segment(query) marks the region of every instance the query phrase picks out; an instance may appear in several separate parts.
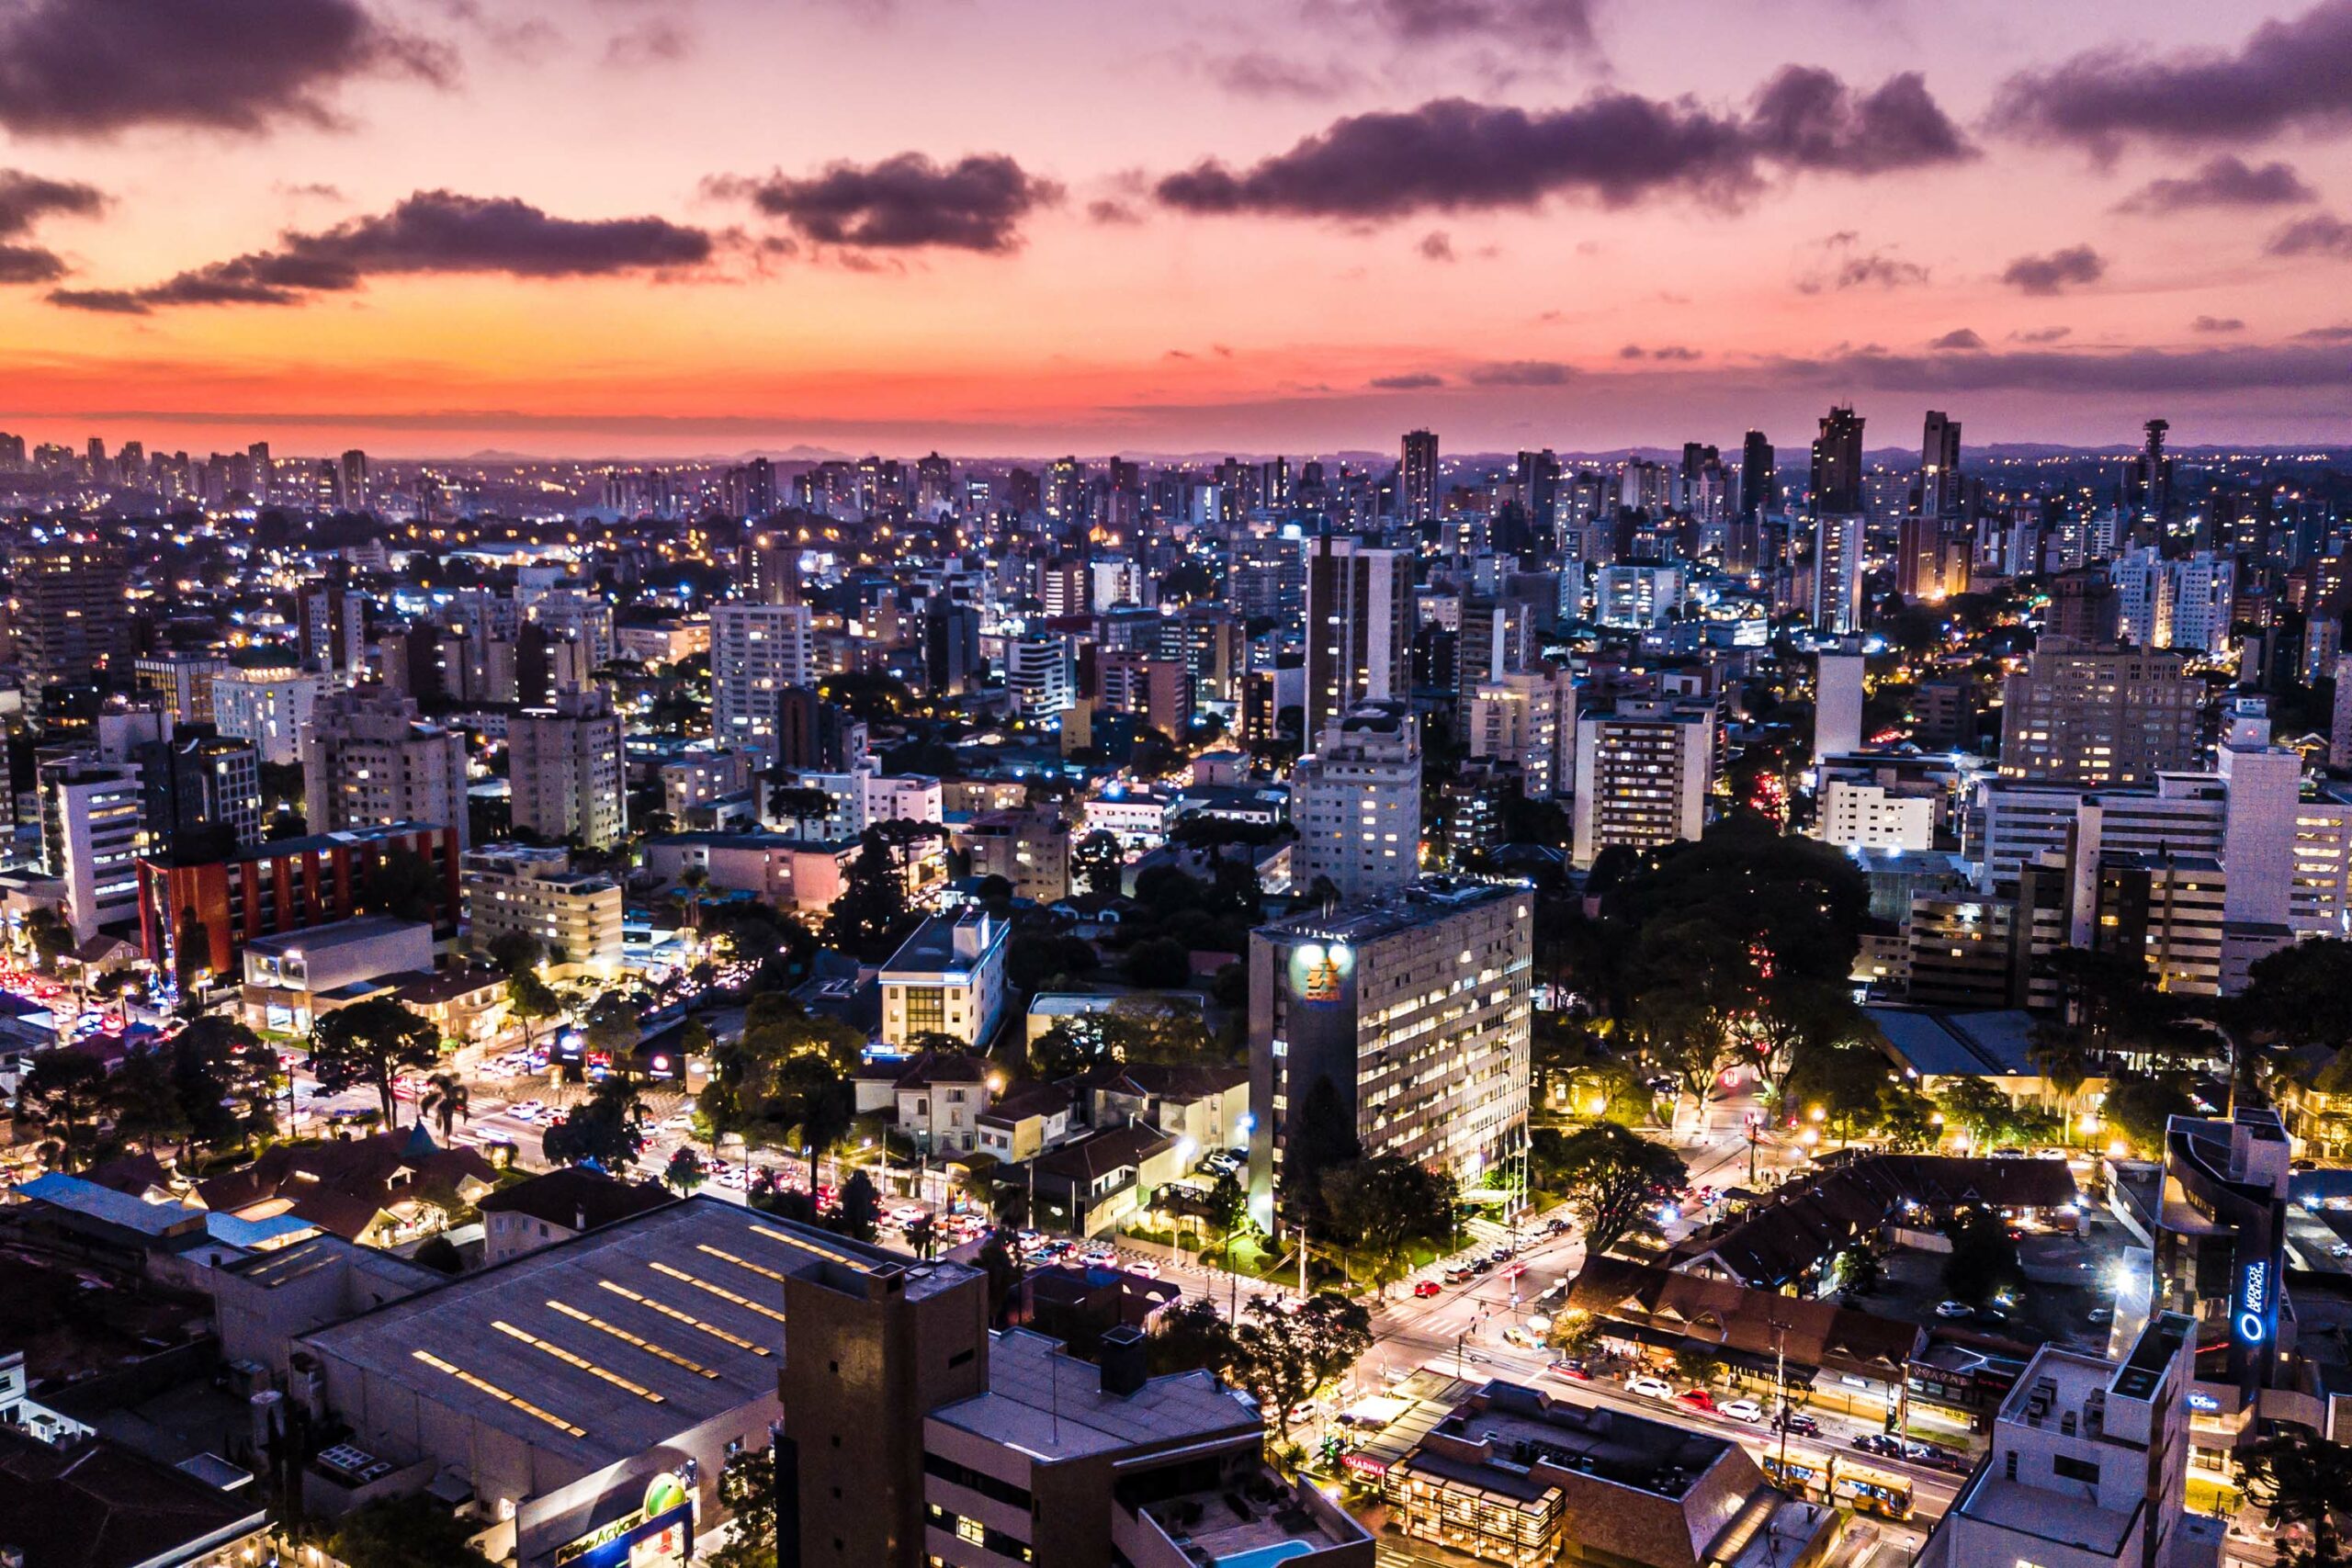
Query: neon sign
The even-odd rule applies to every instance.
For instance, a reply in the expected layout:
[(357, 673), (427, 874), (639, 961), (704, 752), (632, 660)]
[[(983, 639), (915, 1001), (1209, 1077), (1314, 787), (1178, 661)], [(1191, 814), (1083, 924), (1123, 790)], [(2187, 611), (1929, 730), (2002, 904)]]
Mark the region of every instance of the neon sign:
[(2267, 1291), (2268, 1262), (2258, 1261), (2245, 1266), (2235, 1325), (2240, 1338), (2250, 1344), (2259, 1344), (2267, 1337), (2268, 1312)]

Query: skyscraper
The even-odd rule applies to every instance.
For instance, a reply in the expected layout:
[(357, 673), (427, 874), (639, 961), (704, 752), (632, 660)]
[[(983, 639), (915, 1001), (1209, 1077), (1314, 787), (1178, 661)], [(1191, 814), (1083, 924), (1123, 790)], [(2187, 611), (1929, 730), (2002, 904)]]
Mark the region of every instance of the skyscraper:
[(1817, 516), (1857, 514), (1862, 511), (1863, 434), (1864, 421), (1850, 406), (1838, 405), (1820, 420), (1819, 434), (1811, 452), (1811, 489), (1814, 511)]
[(1426, 430), (1407, 432), (1402, 440), (1398, 492), (1403, 519), (1409, 524), (1423, 525), (1436, 522), (1439, 510), (1438, 468), (1439, 462), (1439, 439), (1435, 433)]
[(362, 450), (353, 449), (343, 453), (337, 473), (335, 502), (338, 509), (356, 512), (365, 510), (369, 502), (369, 479), (367, 455)]
[(2124, 510), (2143, 521), (2161, 522), (2170, 505), (2173, 463), (2165, 449), (2169, 428), (2168, 422), (2161, 418), (2148, 420), (2144, 425), (2145, 443), (2143, 453), (2127, 465), (2123, 492)]
[(1962, 513), (1961, 471), (1961, 423), (1947, 416), (1943, 412), (1930, 410), (1925, 415), (1920, 494), (1918, 513), (1941, 520), (1956, 519)]
[(809, 613), (804, 605), (758, 604), (732, 602), (718, 604), (713, 613), (712, 663), (715, 739), (720, 746), (756, 752), (768, 761), (776, 757), (778, 706), (786, 689), (810, 684), (812, 649)]
[(2073, 648), (2062, 638), (2044, 637), (2025, 671), (2006, 678), (1999, 776), (2015, 779), (2053, 780), (2095, 786), (2149, 783), (2160, 773), (2195, 768), (2201, 747), (2202, 680), (2187, 671), (2185, 657), (2175, 653)]
[(602, 689), (561, 693), (553, 708), (527, 708), (509, 717), (508, 742), (513, 826), (548, 840), (572, 840), (590, 849), (607, 848), (624, 835), (627, 822), (621, 722)]
[(1589, 869), (1602, 850), (1618, 844), (1642, 849), (1701, 838), (1709, 796), (1719, 763), (1715, 747), (1715, 715), (1710, 707), (1681, 705), (1664, 698), (1627, 698), (1612, 713), (1586, 715), (1577, 724), (1572, 841), (1573, 863), (1579, 869)]
[(1353, 538), (1322, 536), (1316, 537), (1308, 562), (1306, 605), (1307, 637), (1306, 735), (1319, 736), (1324, 727), (1364, 701), (1408, 696), (1413, 619), (1413, 560), (1407, 552), (1366, 547)]
[(1374, 898), (1405, 887), (1419, 875), (1422, 761), (1418, 722), (1405, 701), (1365, 703), (1317, 733), (1315, 752), (1300, 759), (1292, 776), (1293, 820), (1300, 838), (1294, 851), (1294, 880), (1302, 886), (1328, 877), (1342, 904)]
[(121, 672), (130, 657), (132, 626), (125, 598), (129, 573), (125, 553), (114, 546), (64, 542), (26, 547), (14, 553), (11, 617), (28, 691), (37, 698), (43, 684), (89, 681), (100, 666)]
[(1741, 457), (1739, 515), (1743, 521), (1753, 522), (1759, 520), (1770, 508), (1775, 476), (1775, 450), (1760, 431), (1749, 430), (1744, 437)]
[(308, 827), (313, 834), (410, 823), (450, 829), (462, 851), (469, 836), (465, 740), (462, 734), (423, 722), (416, 701), (378, 689), (336, 692), (318, 698), (301, 744)]
[(1865, 519), (1858, 513), (1824, 513), (1817, 519), (1814, 548), (1814, 618), (1816, 627), (1840, 636), (1855, 632), (1860, 626), (1865, 545)]

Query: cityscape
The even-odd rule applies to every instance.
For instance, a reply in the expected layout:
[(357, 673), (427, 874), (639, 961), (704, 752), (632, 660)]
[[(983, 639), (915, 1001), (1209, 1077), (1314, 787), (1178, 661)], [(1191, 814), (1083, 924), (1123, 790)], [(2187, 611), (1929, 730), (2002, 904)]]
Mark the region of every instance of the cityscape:
[(2352, 1551), (2352, 1), (1926, 7), (1911, 0), (1276, 0), (1152, 9), (995, 0), (11, 0), (0, 6), (0, 707), (11, 812), (0, 880), (0, 1568), (2345, 1568)]

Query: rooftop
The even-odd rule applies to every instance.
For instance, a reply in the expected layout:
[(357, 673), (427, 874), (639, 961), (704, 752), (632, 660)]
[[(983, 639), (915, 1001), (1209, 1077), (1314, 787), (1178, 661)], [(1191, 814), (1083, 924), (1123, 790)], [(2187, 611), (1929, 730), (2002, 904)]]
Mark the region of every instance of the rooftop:
[(263, 956), (323, 953), (413, 931), (425, 932), (429, 939), (431, 929), (429, 922), (405, 920), (384, 915), (365, 915), (283, 933), (254, 938), (246, 943), (246, 952)]
[(1296, 939), (1363, 942), (1419, 926), (1444, 916), (1527, 894), (1524, 885), (1431, 875), (1375, 902), (1345, 908), (1328, 917), (1319, 911), (1294, 916), (1261, 928), (1260, 932), (1277, 942)]
[(1202, 1371), (1150, 1379), (1132, 1396), (1103, 1393), (1099, 1368), (1066, 1354), (1059, 1340), (1015, 1328), (995, 1336), (989, 1353), (989, 1393), (938, 1409), (927, 1418), (1007, 1446), (1044, 1463), (1150, 1444), (1258, 1433), (1263, 1421), (1254, 1402)]
[(1863, 1010), (1904, 1063), (1926, 1077), (2021, 1077), (2041, 1075), (2032, 1058), (2033, 1023), (2030, 1014), (2019, 1010), (1949, 1012), (1936, 1010), (1871, 1006)]

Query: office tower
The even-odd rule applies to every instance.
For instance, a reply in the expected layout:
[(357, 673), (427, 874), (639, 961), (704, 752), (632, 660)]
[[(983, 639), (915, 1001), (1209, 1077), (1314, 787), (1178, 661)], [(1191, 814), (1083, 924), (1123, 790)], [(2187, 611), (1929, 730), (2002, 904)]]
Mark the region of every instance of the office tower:
[(798, 529), (787, 518), (784, 523), (753, 528), (747, 533), (744, 546), (745, 597), (751, 604), (796, 605), (803, 602), (799, 568)]
[(1664, 626), (1682, 604), (1685, 577), (1682, 568), (1645, 564), (1622, 564), (1600, 567), (1592, 576), (1593, 620), (1600, 626), (1639, 631)]
[(930, 597), (921, 624), (925, 673), (930, 693), (956, 696), (973, 689), (983, 672), (979, 650), (979, 610), (939, 593)]
[(956, 503), (953, 463), (934, 451), (917, 461), (915, 505), (920, 515), (926, 519), (933, 519), (954, 513)]
[(463, 735), (423, 721), (416, 701), (376, 689), (335, 692), (317, 698), (311, 726), (301, 739), (307, 823), (311, 834), (415, 823), (453, 829), (460, 851), (468, 841), (467, 761)]
[(1399, 1156), (1468, 1186), (1516, 1160), (1524, 1145), (1529, 1091), (1529, 976), (1533, 940), (1532, 897), (1523, 886), (1430, 879), (1406, 886), (1377, 902), (1298, 915), (1251, 932), (1249, 960), (1251, 1104), (1258, 1109), (1250, 1146), (1250, 1182), (1252, 1214), (1271, 1225), (1275, 1198), (1319, 1177), (1311, 1165), (1351, 1139), (1363, 1157)]
[(1036, 564), (1035, 592), (1047, 617), (1086, 614), (1091, 607), (1091, 576), (1088, 562), (1081, 557), (1059, 556)]
[(1432, 525), (1438, 520), (1442, 497), (1439, 489), (1439, 443), (1437, 434), (1427, 430), (1407, 432), (1402, 440), (1398, 484), (1398, 498), (1402, 519), (1409, 525)]
[(775, 468), (772, 460), (763, 457), (729, 469), (724, 477), (724, 502), (729, 513), (752, 524), (770, 517), (777, 509), (778, 496)]
[(1513, 498), (1521, 514), (1534, 530), (1548, 535), (1554, 525), (1562, 477), (1562, 466), (1556, 454), (1549, 449), (1519, 452), (1514, 466)]
[(1043, 502), (1045, 513), (1048, 519), (1065, 525), (1086, 521), (1089, 511), (1086, 493), (1087, 475), (1084, 464), (1073, 457), (1066, 457), (1048, 463), (1044, 481)]
[(1823, 652), (1816, 657), (1814, 761), (1817, 767), (1826, 758), (1846, 755), (1860, 750), (1862, 742), (1862, 718), (1866, 659), (1859, 652)]
[(141, 776), (148, 854), (175, 857), (221, 858), (261, 840), (260, 756), (252, 743), (215, 733), (207, 726), (136, 746), (131, 754)]
[(572, 870), (568, 849), (503, 844), (475, 849), (459, 857), (459, 878), (472, 944), (486, 951), (503, 936), (521, 934), (537, 939), (545, 952), (607, 976), (619, 969), (624, 951), (623, 890), (607, 876)]
[(1413, 560), (1409, 552), (1370, 547), (1352, 538), (1318, 536), (1307, 558), (1306, 620), (1307, 637), (1306, 734), (1318, 737), (1325, 727), (1363, 702), (1406, 698), (1410, 693), (1410, 662), (1414, 624)]
[[(2225, 914), (2232, 924), (2283, 928), (2292, 924), (2294, 896), (2301, 883), (2303, 868), (2297, 863), (2298, 849), (2315, 846), (2317, 822), (2306, 821), (2301, 793), (2303, 757), (2297, 750), (2274, 744), (2267, 702), (2260, 697), (2242, 696), (2231, 702), (2216, 752), (2216, 771), (2226, 791), (2227, 804), (2221, 859), (2229, 874)], [(2337, 804), (2313, 802), (2315, 809)]]
[(107, 545), (69, 542), (25, 547), (13, 553), (10, 621), (29, 694), (50, 683), (89, 681), (96, 670), (120, 671), (131, 656), (133, 626), (125, 599), (129, 578), (128, 561), (121, 548)]
[(1859, 513), (1824, 514), (1817, 519), (1813, 566), (1813, 619), (1817, 629), (1843, 637), (1860, 629), (1864, 571), (1865, 519)]
[(1405, 702), (1363, 703), (1318, 731), (1315, 752), (1300, 758), (1292, 773), (1292, 820), (1300, 836), (1293, 855), (1293, 881), (1301, 888), (1327, 877), (1342, 903), (1354, 903), (1402, 888), (1418, 875), (1421, 818), (1421, 753), (1418, 721)]
[(2165, 450), (2169, 426), (2165, 419), (2151, 419), (2143, 426), (2145, 442), (2143, 452), (2127, 463), (2122, 489), (2122, 502), (2125, 511), (2144, 523), (2161, 523), (2170, 508), (2173, 479), (2173, 461)]
[(1715, 716), (1712, 709), (1658, 698), (1627, 698), (1611, 713), (1585, 715), (1577, 723), (1572, 852), (1575, 867), (1588, 870), (1602, 850), (1618, 844), (1640, 850), (1700, 838), (1717, 767)]
[(77, 942), (86, 941), (105, 926), (129, 920), (137, 913), (138, 862), (145, 844), (142, 785), (139, 767), (126, 762), (108, 762), (85, 753), (40, 763), (36, 775), (40, 797), (43, 874), (62, 883), (66, 915)]
[(363, 593), (347, 586), (344, 574), (340, 571), (305, 583), (297, 599), (298, 644), (305, 669), (321, 673), (345, 686), (357, 683), (367, 672), (366, 640), (368, 600)]
[(1955, 520), (1962, 512), (1962, 473), (1960, 468), (1962, 424), (1940, 411), (1928, 411), (1925, 417), (1919, 503), (1917, 510), (1924, 515)]
[(2200, 1380), (2233, 1388), (2238, 1397), (2198, 1425), (2199, 1448), (2225, 1450), (2256, 1435), (2254, 1413), (2263, 1389), (2287, 1384), (2291, 1371), (2278, 1342), (2279, 1324), (2294, 1321), (2283, 1300), (2289, 1283), (2284, 1269), (2291, 1145), (2276, 1110), (2240, 1106), (2227, 1120), (2176, 1115), (2169, 1122), (2165, 1141), (2163, 1202), (2154, 1239), (2152, 1309), (2194, 1316), (2204, 1357), (2227, 1365), (2203, 1367)]
[[(2093, 647), (2112, 644), (2120, 639), (2121, 607), (2114, 584), (2104, 570), (2086, 567), (2059, 574), (2050, 582), (2050, 602), (2044, 613), (2043, 635)], [(2030, 565), (2019, 570), (2031, 571)]]
[(1238, 701), (1238, 683), (1249, 656), (1245, 619), (1222, 604), (1193, 604), (1182, 612), (1169, 628), (1193, 683), (1193, 700), (1195, 706), (1210, 704), (1229, 705)]
[(1896, 558), (1896, 591), (1909, 601), (1939, 600), (1944, 596), (1947, 543), (1943, 521), (1934, 514), (1914, 512), (1905, 514), (1899, 523)]
[(1524, 667), (1534, 660), (1533, 617), (1528, 603), (1474, 596), (1464, 599), (1460, 610), (1453, 686), (1456, 694), (1455, 734), (1467, 733), (1471, 708), (1480, 684), (1500, 677), (1506, 671)]
[(2209, 856), (2158, 853), (2104, 855), (2098, 862), (2095, 914), (2087, 931), (2091, 950), (2145, 964), (2153, 988), (2165, 994), (2215, 998), (2222, 993), (2227, 878), (2219, 861)]
[(1069, 643), (1057, 635), (1039, 634), (1011, 638), (1006, 645), (1006, 684), (1016, 711), (1024, 716), (1038, 717), (1057, 714), (1072, 705), (1074, 699), (1074, 675)]
[(215, 681), (229, 669), (225, 660), (211, 656), (183, 653), (166, 653), (137, 656), (133, 663), (134, 688), (140, 693), (153, 694), (175, 725), (209, 725), (215, 720), (213, 692)]
[(2044, 1343), (2003, 1396), (1991, 1427), (1989, 1456), (1976, 1467), (1917, 1556), (1946, 1568), (2009, 1568), (2051, 1558), (2053, 1529), (2064, 1529), (2069, 1558), (2122, 1568), (2210, 1568), (2221, 1559), (2226, 1520), (2188, 1513), (2185, 1484), (2191, 1451), (2189, 1393), (2196, 1373), (2198, 1323), (2184, 1312), (2152, 1314), (2121, 1358), (2113, 1361)]
[(1864, 420), (1850, 406), (1838, 405), (1819, 421), (1819, 434), (1811, 450), (1811, 505), (1816, 516), (1853, 514), (1862, 513), (1863, 445)]
[(364, 451), (354, 449), (344, 453), (335, 470), (334, 499), (337, 510), (356, 512), (367, 510), (370, 499), (368, 458)]
[(777, 710), (784, 691), (812, 683), (812, 652), (809, 613), (805, 606), (728, 602), (715, 607), (712, 617), (712, 673), (716, 743), (729, 749), (753, 751), (772, 761), (776, 752)]
[(622, 724), (609, 698), (601, 690), (562, 693), (553, 708), (526, 708), (510, 716), (508, 729), (512, 824), (548, 841), (570, 841), (590, 849), (607, 849), (627, 833)]
[(2205, 690), (2201, 681), (2187, 672), (2185, 658), (2175, 653), (2085, 649), (2045, 637), (2024, 671), (2006, 679), (1999, 774), (2004, 778), (2052, 780), (2096, 785), (2149, 783), (2158, 772), (2194, 769), (2200, 748), (2200, 710)]

